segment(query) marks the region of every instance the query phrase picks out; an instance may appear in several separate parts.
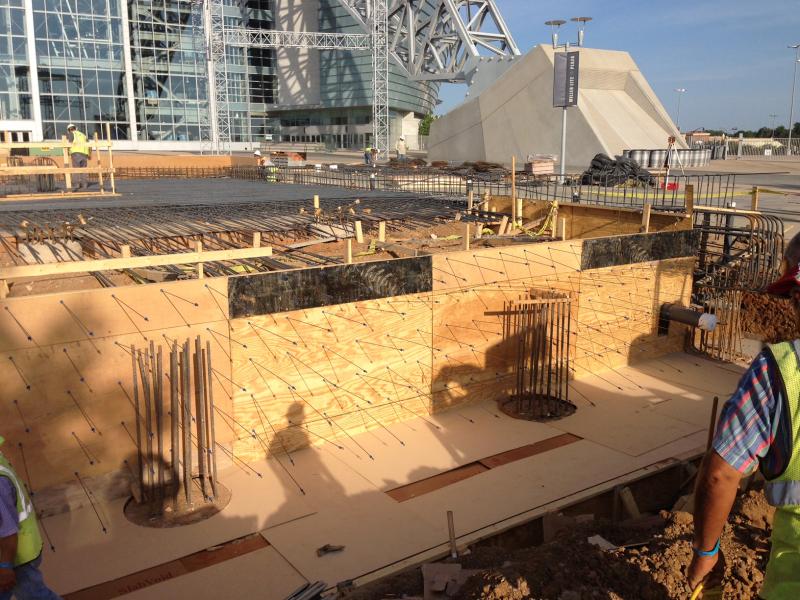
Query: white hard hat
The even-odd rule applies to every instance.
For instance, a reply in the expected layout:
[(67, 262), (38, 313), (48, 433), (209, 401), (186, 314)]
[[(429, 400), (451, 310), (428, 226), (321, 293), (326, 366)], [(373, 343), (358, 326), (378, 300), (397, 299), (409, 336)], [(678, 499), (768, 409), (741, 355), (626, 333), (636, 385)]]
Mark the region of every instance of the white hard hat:
[(399, 140), (404, 140), (404, 138), (405, 137), (401, 136), (400, 135)]
[(76, 127), (73, 123), (69, 123), (67, 127), (68, 131), (70, 129), (76, 129)]
[(255, 150), (257, 151), (254, 151), (254, 155), (259, 156), (261, 156), (261, 152), (259, 150)]

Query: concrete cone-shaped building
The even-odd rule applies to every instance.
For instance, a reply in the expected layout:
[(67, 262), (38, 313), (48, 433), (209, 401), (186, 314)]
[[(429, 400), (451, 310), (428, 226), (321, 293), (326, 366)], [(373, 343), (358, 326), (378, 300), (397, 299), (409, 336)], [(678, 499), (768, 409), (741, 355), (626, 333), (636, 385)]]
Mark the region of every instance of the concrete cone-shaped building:
[[(470, 161), (480, 160), (508, 164), (514, 155), (521, 162), (530, 154), (560, 154), (562, 109), (553, 107), (554, 51), (551, 46), (540, 45), (508, 66), (486, 60), (473, 75), (472, 97), (433, 123), (429, 141), (429, 160)], [(568, 109), (566, 164), (569, 170), (581, 170), (587, 167), (594, 155), (601, 152), (611, 156), (620, 155), (624, 149), (666, 149), (669, 136), (676, 136), (679, 149), (687, 147), (668, 114), (628, 52), (583, 48), (572, 48), (580, 52), (578, 105)], [(492, 70), (505, 68), (505, 72), (487, 85), (480, 80), (493, 79)]]

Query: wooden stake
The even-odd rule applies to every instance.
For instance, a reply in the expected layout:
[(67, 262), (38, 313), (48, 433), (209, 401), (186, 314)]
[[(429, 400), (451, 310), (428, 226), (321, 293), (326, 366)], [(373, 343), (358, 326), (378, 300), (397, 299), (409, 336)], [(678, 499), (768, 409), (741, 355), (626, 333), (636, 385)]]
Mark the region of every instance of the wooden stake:
[(651, 203), (645, 203), (642, 214), (642, 221), (640, 229), (640, 232), (645, 233), (649, 233), (650, 224), (650, 220), (652, 205)]
[[(62, 146), (63, 161), (63, 165), (65, 169), (71, 167), (70, 160), (70, 156), (68, 150), (68, 145), (67, 136), (63, 134), (62, 139), (63, 148)], [(72, 190), (72, 178), (70, 172), (65, 172), (65, 185), (68, 190)]]
[(760, 192), (758, 186), (752, 186), (752, 193), (751, 211), (758, 211), (759, 209)]
[(130, 258), (131, 256), (131, 252), (130, 245), (126, 244), (122, 244), (120, 248), (121, 248), (121, 257), (124, 258)]
[(508, 223), (508, 218), (507, 216), (503, 216), (500, 223), (498, 230), (498, 235), (501, 236), (505, 234), (507, 225)]
[[(203, 263), (197, 263), (197, 271), (198, 279), (204, 278), (204, 268)], [(199, 255), (203, 250), (203, 246), (202, 241), (195, 241), (195, 250)]]
[(685, 187), (685, 197), (686, 213), (690, 218), (693, 214), (694, 208), (694, 188), (693, 184), (687, 184)]
[(252, 244), (254, 248), (259, 248), (261, 245), (261, 232), (254, 232), (253, 235), (253, 244)]
[(555, 238), (557, 234), (558, 220), (558, 210), (557, 205), (553, 211), (553, 216), (551, 222), (551, 237)]
[(566, 240), (566, 218), (562, 217), (558, 220), (558, 232), (557, 237), (561, 240)]
[(489, 192), (485, 191), (483, 195), (483, 208), (484, 212), (489, 210), (490, 196)]
[(320, 202), (319, 195), (314, 195), (313, 200), (313, 205), (314, 209), (316, 209), (320, 208)]
[(474, 200), (474, 194), (473, 190), (468, 190), (467, 201), (468, 205), (467, 209), (470, 214), (473, 210)]
[(364, 243), (363, 230), (361, 221), (355, 221), (354, 226), (355, 224), (355, 235), (357, 243)]
[(458, 558), (454, 525), (453, 511), (448, 510), (447, 513), (448, 530), (449, 534), (450, 551), (452, 559)]
[(464, 249), (469, 251), (470, 247), (471, 227), (469, 223), (465, 224), (464, 245)]
[(386, 222), (381, 220), (378, 224), (378, 241), (381, 242), (385, 242), (386, 238)]
[(352, 238), (346, 238), (346, 249), (345, 260), (346, 264), (352, 264), (353, 260), (352, 249)]
[(483, 223), (477, 223), (476, 226), (475, 238), (477, 239), (481, 239), (482, 238), (483, 230)]
[(619, 492), (619, 496), (626, 511), (631, 519), (638, 519), (641, 515), (637, 504), (629, 487), (625, 486)]
[(104, 190), (104, 183), (103, 174), (100, 156), (99, 145), (99, 138), (96, 130), (94, 133), (94, 151), (96, 155), (96, 164), (98, 171), (98, 180), (100, 191)]
[(512, 223), (512, 227), (517, 225), (518, 221), (517, 209), (516, 194), (516, 157), (512, 155), (511, 164), (511, 202), (512, 206), (511, 209), (512, 215), (511, 219)]

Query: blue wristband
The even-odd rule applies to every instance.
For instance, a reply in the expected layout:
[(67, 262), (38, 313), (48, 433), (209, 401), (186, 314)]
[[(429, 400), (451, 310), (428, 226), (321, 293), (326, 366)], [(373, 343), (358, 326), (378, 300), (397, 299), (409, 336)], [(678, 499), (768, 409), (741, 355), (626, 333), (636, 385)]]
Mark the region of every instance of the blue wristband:
[(11, 563), (9, 562), (0, 562), (0, 569), (13, 569), (14, 567), (15, 566)]
[(708, 557), (716, 555), (719, 551), (720, 545), (720, 539), (718, 539), (715, 545), (711, 550), (707, 551), (701, 550), (697, 548), (693, 548), (694, 554), (701, 557)]

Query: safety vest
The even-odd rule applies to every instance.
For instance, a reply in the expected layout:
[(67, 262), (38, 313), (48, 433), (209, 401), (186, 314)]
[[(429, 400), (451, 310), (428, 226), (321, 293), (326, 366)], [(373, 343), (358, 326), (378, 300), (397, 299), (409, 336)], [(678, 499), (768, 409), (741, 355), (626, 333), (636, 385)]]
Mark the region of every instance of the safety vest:
[(5, 456), (0, 452), (0, 477), (5, 477), (11, 481), (16, 490), (16, 494), (18, 518), (17, 548), (13, 563), (17, 566), (33, 561), (41, 554), (43, 544), (37, 521), (35, 510), (22, 482), (18, 477)]
[(773, 522), (772, 547), (763, 587), (759, 595), (766, 600), (795, 600), (800, 597), (800, 436), (800, 370), (800, 340), (768, 345), (779, 371), (788, 414), (781, 414), (782, 419), (788, 418), (791, 424), (791, 435), (792, 443), (791, 456), (785, 470), (779, 476), (766, 476), (765, 494), (768, 502), (777, 508)]
[(69, 155), (79, 153), (89, 156), (90, 151), (87, 136), (83, 133), (77, 130), (73, 131), (73, 140), (69, 150)]

